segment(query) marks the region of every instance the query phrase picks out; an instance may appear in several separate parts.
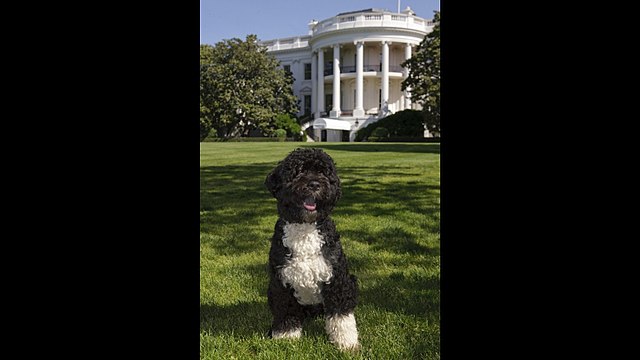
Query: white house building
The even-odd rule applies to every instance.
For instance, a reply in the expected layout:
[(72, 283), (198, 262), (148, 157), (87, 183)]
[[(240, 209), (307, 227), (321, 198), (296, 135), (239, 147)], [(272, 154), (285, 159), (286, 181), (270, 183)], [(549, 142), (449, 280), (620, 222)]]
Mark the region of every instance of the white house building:
[(299, 116), (307, 115), (313, 120), (303, 125), (303, 129), (313, 125), (314, 141), (353, 141), (357, 130), (390, 114), (406, 109), (421, 109), (411, 102), (407, 92), (401, 92), (401, 83), (409, 73), (400, 64), (410, 57), (413, 50), (433, 28), (432, 21), (417, 16), (408, 6), (404, 11), (397, 13), (379, 9), (369, 9), (343, 13), (321, 21), (312, 20), (309, 24), (309, 31), (307, 35), (263, 41), (268, 50), (295, 79), (293, 90), (301, 105)]

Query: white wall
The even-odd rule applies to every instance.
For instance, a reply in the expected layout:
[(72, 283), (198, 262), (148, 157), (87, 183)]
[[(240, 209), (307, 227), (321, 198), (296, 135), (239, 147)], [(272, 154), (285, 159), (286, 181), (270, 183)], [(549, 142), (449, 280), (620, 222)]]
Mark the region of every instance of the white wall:
[[(298, 116), (302, 116), (304, 113), (304, 95), (311, 95), (312, 81), (311, 79), (307, 80), (304, 79), (304, 64), (307, 63), (311, 64), (312, 60), (312, 56), (310, 48), (307, 47), (296, 51), (269, 53), (270, 54), (280, 61), (281, 67), (285, 65), (290, 65), (292, 74), (295, 80), (293, 86), (293, 93), (299, 100), (299, 111)], [(304, 89), (308, 89), (308, 91), (301, 91)]]
[[(326, 130), (327, 134), (327, 137), (326, 142), (341, 142), (342, 140), (342, 130), (334, 130), (328, 129)], [(322, 138), (321, 135), (322, 129), (314, 129), (314, 139), (318, 142), (320, 142)]]

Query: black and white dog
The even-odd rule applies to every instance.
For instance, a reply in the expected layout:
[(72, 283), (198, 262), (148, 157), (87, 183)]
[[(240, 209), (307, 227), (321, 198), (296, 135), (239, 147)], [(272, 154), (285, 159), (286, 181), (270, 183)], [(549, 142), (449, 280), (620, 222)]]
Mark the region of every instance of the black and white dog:
[(299, 148), (289, 154), (266, 178), (265, 185), (277, 200), (279, 218), (276, 224), (269, 255), (269, 268), (270, 282), (268, 290), (268, 303), (273, 316), (271, 338), (299, 338), (302, 334), (302, 326), (305, 319), (324, 314), (326, 330), (330, 339), (338, 348), (355, 350), (360, 347), (354, 314), (357, 301), (357, 278), (349, 274), (347, 262), (334, 224), (329, 216), (341, 195), (341, 188), (335, 165), (331, 157), (320, 149)]

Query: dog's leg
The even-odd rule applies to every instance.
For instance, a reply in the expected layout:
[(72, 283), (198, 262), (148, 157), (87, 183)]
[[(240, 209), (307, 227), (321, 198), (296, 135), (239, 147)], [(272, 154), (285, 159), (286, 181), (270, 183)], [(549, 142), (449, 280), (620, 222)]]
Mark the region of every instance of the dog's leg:
[(273, 317), (272, 327), (270, 333), (272, 338), (276, 339), (281, 338), (299, 338), (302, 334), (302, 326), (305, 316), (303, 308), (296, 300), (291, 289), (284, 288), (281, 284), (276, 281), (271, 281), (268, 292), (268, 301)]
[(339, 349), (346, 350), (356, 350), (360, 348), (360, 345), (358, 341), (358, 333), (355, 318), (353, 312), (346, 315), (337, 314), (331, 315), (327, 315), (325, 319), (325, 328), (331, 342), (335, 344)]
[(345, 273), (336, 274), (330, 283), (325, 285), (323, 289), (324, 304), (325, 310), (325, 328), (331, 342), (339, 348), (343, 350), (356, 350), (360, 348), (354, 311), (357, 301), (357, 284), (355, 276), (349, 276)]
[(302, 337), (302, 323), (300, 319), (294, 316), (284, 317), (285, 318), (275, 319), (272, 324), (271, 334), (271, 338), (276, 339), (285, 338), (296, 339)]

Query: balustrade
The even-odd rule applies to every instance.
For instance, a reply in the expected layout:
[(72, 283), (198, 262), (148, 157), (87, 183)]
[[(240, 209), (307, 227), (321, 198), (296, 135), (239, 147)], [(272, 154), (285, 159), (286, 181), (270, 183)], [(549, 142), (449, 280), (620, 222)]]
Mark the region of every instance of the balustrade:
[[(382, 64), (363, 64), (363, 72), (378, 72), (382, 71)], [(356, 66), (341, 66), (341, 73), (356, 73)], [(325, 63), (324, 76), (328, 76), (333, 75), (333, 67), (331, 63)], [(405, 69), (399, 65), (389, 65), (389, 72), (398, 72), (402, 73)]]

